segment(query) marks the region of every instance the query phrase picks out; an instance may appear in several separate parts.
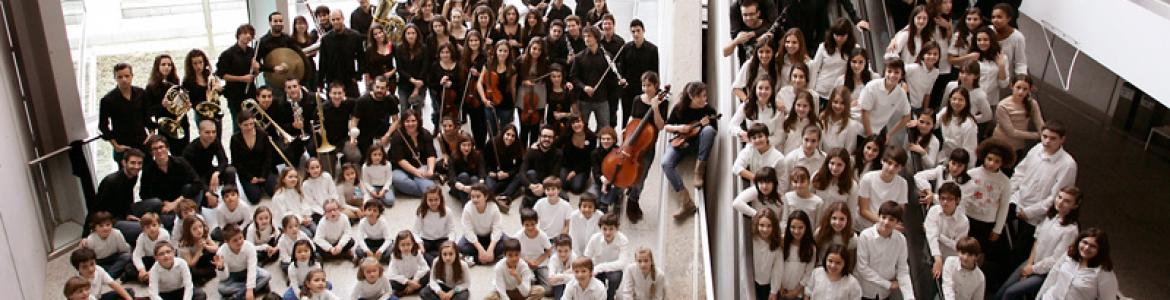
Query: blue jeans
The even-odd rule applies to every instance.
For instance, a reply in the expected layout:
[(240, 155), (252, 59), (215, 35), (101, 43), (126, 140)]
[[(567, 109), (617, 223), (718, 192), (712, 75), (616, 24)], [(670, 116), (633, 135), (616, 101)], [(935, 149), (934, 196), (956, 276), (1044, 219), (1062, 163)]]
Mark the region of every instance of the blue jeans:
[[(463, 236), (458, 243), (457, 247), (461, 255), (475, 258), (476, 263), (482, 265), (489, 265), (495, 263), (495, 261), (480, 261), (478, 257), (478, 251), (472, 243)], [(491, 249), (494, 257), (496, 261), (500, 260), (504, 254), (503, 248), (501, 242), (508, 238), (506, 235), (501, 234), (494, 249)], [(491, 242), (491, 238), (490, 235), (483, 235), (481, 236), (477, 235), (477, 241), (486, 251)]]
[[(247, 271), (241, 271), (239, 272), (233, 272), (229, 274), (228, 278), (220, 282), (218, 287), (218, 291), (224, 298), (237, 299), (243, 299), (246, 293), (246, 283)], [(256, 266), (255, 284), (253, 290), (254, 295), (260, 295), (257, 291), (267, 288), (271, 275), (262, 267)]]
[[(396, 200), (396, 197), (393, 188), (387, 190), (383, 197), (374, 197), (371, 193), (369, 201), (378, 201), (385, 206), (393, 206)], [(373, 185), (373, 190), (378, 191), (385, 187), (381, 185)]]
[(470, 186), (476, 183), (480, 180), (478, 176), (473, 176), (465, 172), (463, 172), (458, 174), (450, 184), (450, 192), (452, 196), (461, 201), (467, 201), (469, 196), (468, 193), (462, 191), (455, 188), (455, 182), (461, 183), (464, 185)]
[(668, 147), (661, 163), (662, 169), (674, 192), (678, 192), (684, 188), (684, 183), (682, 178), (676, 169), (677, 165), (686, 155), (697, 153), (697, 161), (706, 161), (712, 147), (717, 132), (714, 127), (708, 126), (703, 128), (697, 138), (692, 138), (688, 141), (687, 145), (681, 148)]
[(579, 101), (578, 106), (580, 110), (580, 116), (587, 126), (588, 125), (590, 114), (595, 115), (597, 120), (598, 128), (608, 126), (609, 122), (610, 110), (609, 103), (605, 100), (596, 102), (586, 101)]
[(995, 295), (994, 299), (1031, 299), (1036, 297), (1042, 285), (1046, 278), (1047, 274), (1034, 274), (1025, 278), (1021, 278), (1021, 273), (1026, 263), (1021, 264), (1007, 279), (999, 289)]
[(410, 196), (421, 197), (425, 191), (435, 184), (432, 180), (426, 178), (416, 177), (414, 175), (410, 175), (400, 169), (395, 169), (393, 172), (393, 185), (396, 190)]

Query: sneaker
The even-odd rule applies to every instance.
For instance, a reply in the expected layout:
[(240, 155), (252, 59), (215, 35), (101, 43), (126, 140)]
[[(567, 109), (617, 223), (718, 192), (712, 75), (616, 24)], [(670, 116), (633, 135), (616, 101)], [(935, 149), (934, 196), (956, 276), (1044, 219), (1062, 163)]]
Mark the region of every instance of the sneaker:
[(474, 257), (470, 256), (464, 256), (463, 259), (467, 264), (469, 267), (477, 265), (476, 264), (476, 260)]

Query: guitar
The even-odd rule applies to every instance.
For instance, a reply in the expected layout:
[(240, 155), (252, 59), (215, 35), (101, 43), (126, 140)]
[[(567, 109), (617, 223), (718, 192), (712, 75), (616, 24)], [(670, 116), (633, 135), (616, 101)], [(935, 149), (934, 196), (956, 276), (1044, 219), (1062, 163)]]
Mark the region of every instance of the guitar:
[[(686, 125), (689, 129), (673, 135), (670, 139), (671, 146), (677, 148), (682, 148), (688, 146), (687, 142), (690, 138), (698, 135), (702, 130), (694, 130), (700, 128), (702, 121), (703, 120), (697, 120)], [(713, 122), (718, 120), (722, 117), (722, 113), (717, 113), (704, 117), (709, 119), (709, 122)]]

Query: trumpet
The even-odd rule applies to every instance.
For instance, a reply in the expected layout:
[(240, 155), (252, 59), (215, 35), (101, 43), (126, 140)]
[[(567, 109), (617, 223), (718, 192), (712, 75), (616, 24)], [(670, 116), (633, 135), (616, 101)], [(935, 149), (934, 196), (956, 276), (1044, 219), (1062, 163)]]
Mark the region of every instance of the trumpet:
[(173, 85), (168, 89), (163, 98), (166, 110), (176, 117), (163, 117), (158, 119), (159, 130), (168, 137), (174, 139), (182, 139), (186, 138), (186, 133), (182, 126), (187, 113), (191, 108), (189, 96), (179, 85)]
[(276, 132), (285, 142), (287, 144), (292, 142), (294, 138), (274, 121), (271, 116), (267, 114), (264, 110), (260, 108), (258, 103), (253, 99), (246, 99), (241, 105), (242, 111), (247, 111), (258, 117), (255, 119), (257, 126), (266, 131), (270, 126), (275, 128)]

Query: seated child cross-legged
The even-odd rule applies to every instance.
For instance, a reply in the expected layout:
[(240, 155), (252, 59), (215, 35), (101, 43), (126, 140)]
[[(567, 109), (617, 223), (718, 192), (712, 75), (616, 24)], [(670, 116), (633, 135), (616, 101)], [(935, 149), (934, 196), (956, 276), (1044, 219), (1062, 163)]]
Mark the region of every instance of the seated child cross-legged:
[(531, 300), (543, 299), (545, 291), (545, 287), (530, 284), (534, 280), (534, 275), (528, 265), (522, 262), (520, 257), (521, 249), (519, 241), (512, 239), (506, 239), (501, 242), (505, 258), (497, 263), (493, 270), (493, 291), (484, 299), (489, 300), (509, 299), (514, 300), (524, 299)]
[(642, 247), (636, 250), (635, 257), (635, 263), (630, 265), (625, 268), (621, 286), (621, 299), (637, 299), (660, 300), (665, 299), (665, 277), (656, 266), (653, 255), (650, 248)]
[[(130, 246), (125, 239), (121, 231), (113, 227), (114, 221), (112, 215), (108, 212), (100, 211), (93, 214), (90, 221), (91, 231), (87, 238), (83, 239), (80, 244), (80, 248), (87, 248), (94, 251), (97, 265), (102, 267), (107, 274), (112, 278), (120, 278), (126, 268), (131, 262)], [(101, 289), (95, 285), (93, 288)]]
[(353, 249), (354, 262), (356, 266), (363, 259), (367, 257), (375, 257), (379, 262), (386, 263), (390, 262), (390, 248), (391, 244), (387, 240), (392, 233), (392, 230), (386, 222), (382, 222), (381, 218), (384, 208), (381, 204), (375, 201), (368, 201), (363, 206), (363, 210), (365, 214), (365, 218), (359, 221), (354, 239), (356, 245)]
[(325, 217), (321, 219), (317, 226), (313, 240), (317, 245), (319, 254), (323, 259), (346, 258), (352, 254), (350, 251), (354, 244), (351, 234), (351, 226), (347, 218), (341, 218), (340, 205), (336, 199), (331, 199), (324, 204), (325, 212)]
[(495, 202), (489, 202), (490, 192), (487, 186), (483, 184), (474, 184), (469, 195), (471, 201), (464, 206), (462, 217), (462, 223), (464, 235), (459, 243), (459, 250), (469, 264), (493, 264), (504, 252), (498, 244), (507, 237), (502, 233), (500, 212)]
[(156, 213), (148, 212), (139, 219), (139, 223), (142, 228), (142, 234), (138, 235), (135, 247), (132, 254), (132, 265), (127, 266), (125, 275), (123, 276), (124, 281), (131, 281), (136, 280), (141, 283), (147, 283), (150, 277), (148, 272), (156, 262), (153, 251), (156, 244), (171, 240), (170, 234), (162, 228), (159, 222), (159, 217)]
[(466, 300), (470, 298), (470, 292), (468, 289), (470, 285), (470, 271), (466, 262), (461, 259), (455, 243), (450, 241), (442, 243), (439, 247), (439, 255), (432, 264), (432, 270), (429, 284), (420, 292), (420, 297), (425, 300), (440, 300), (444, 299), (453, 300)]
[(74, 251), (70, 257), (70, 262), (78, 272), (78, 276), (89, 283), (90, 289), (87, 289), (89, 293), (89, 299), (94, 299), (109, 300), (118, 299), (131, 300), (133, 296), (133, 291), (125, 289), (106, 272), (102, 267), (98, 265), (96, 255), (94, 250), (89, 248), (81, 248)]
[(266, 291), (269, 282), (270, 276), (266, 270), (258, 266), (257, 256), (254, 246), (244, 238), (243, 232), (235, 224), (230, 224), (223, 229), (223, 236), (226, 242), (222, 244), (213, 259), (219, 281), (218, 292), (226, 298), (238, 299), (251, 298), (262, 291)]
[[(394, 299), (393, 292), (390, 282), (384, 275), (384, 267), (379, 261), (372, 257), (367, 257), (360, 262), (357, 272), (357, 281), (351, 291), (351, 299), (369, 300)], [(368, 202), (376, 205), (381, 206), (381, 204), (376, 202)]]
[(402, 230), (397, 235), (394, 242), (394, 247), (392, 251), (393, 256), (390, 262), (388, 278), (395, 294), (400, 297), (419, 293), (423, 287), (427, 285), (429, 278), (429, 267), (423, 257), (421, 246), (416, 240), (413, 234), (408, 230)]
[(593, 276), (593, 263), (591, 259), (587, 257), (579, 257), (574, 260), (572, 264), (574, 276), (574, 280), (566, 284), (566, 289), (565, 293), (561, 299), (572, 300), (576, 299), (597, 300), (604, 300), (606, 296), (606, 288), (602, 282)]
[(152, 248), (155, 260), (154, 264), (150, 270), (148, 291), (150, 299), (175, 300), (204, 300), (206, 296), (202, 289), (195, 287), (187, 262), (180, 258), (176, 257), (176, 249), (169, 242), (159, 242)]
[(628, 264), (626, 254), (629, 241), (625, 235), (618, 231), (620, 218), (615, 214), (608, 214), (600, 222), (601, 232), (593, 235), (588, 244), (583, 255), (592, 259), (596, 264), (594, 268), (595, 276), (607, 285), (607, 299), (613, 298), (622, 279), (622, 269)]
[(532, 209), (522, 208), (520, 211), (520, 217), (523, 228), (515, 234), (515, 239), (519, 241), (521, 245), (521, 258), (524, 263), (528, 265), (535, 275), (537, 283), (547, 286), (548, 274), (547, 260), (551, 255), (551, 250), (552, 246), (545, 232), (537, 227), (538, 219), (537, 212)]

